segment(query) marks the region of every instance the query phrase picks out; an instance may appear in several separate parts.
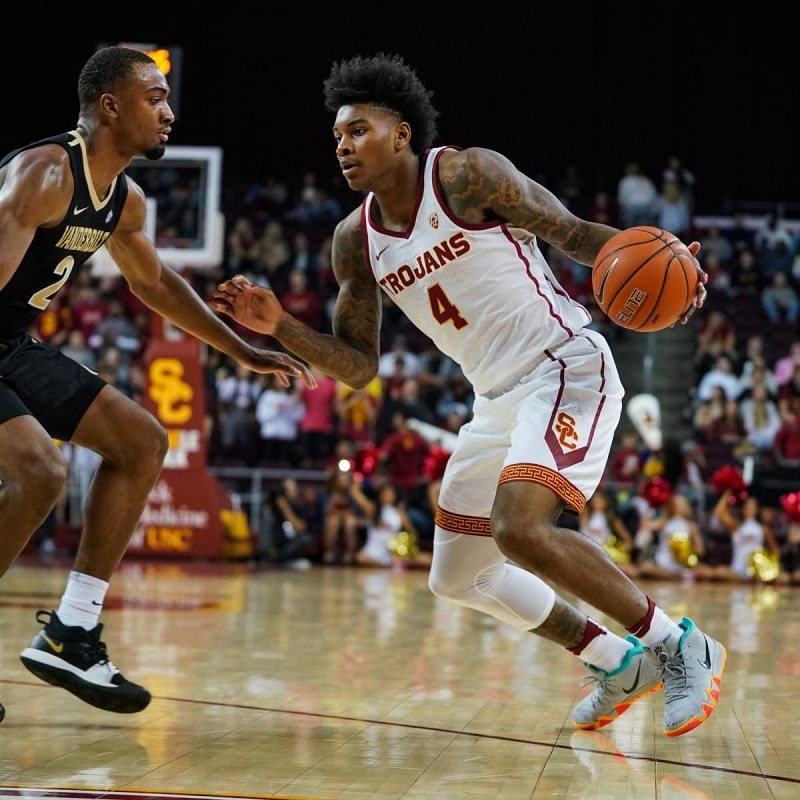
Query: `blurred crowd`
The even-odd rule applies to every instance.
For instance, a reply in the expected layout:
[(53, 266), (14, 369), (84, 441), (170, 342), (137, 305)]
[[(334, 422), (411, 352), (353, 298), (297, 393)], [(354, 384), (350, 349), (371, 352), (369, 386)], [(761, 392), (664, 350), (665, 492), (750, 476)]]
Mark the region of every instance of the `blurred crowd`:
[[(204, 352), (210, 464), (218, 466), (291, 468), (325, 472), (326, 480), (276, 483), (264, 503), (258, 550), (261, 557), (277, 561), (309, 558), (325, 563), (388, 563), (387, 540), (400, 532), (412, 532), (417, 545), (407, 560), (424, 565), (431, 546), (437, 485), (447, 455), (412, 425), (415, 419), (454, 434), (471, 415), (475, 394), (458, 366), (409, 323), (385, 294), (379, 373), (364, 389), (355, 390), (318, 372), (315, 392), (297, 383), (286, 389), (270, 376), (252, 374), (215, 351)], [(695, 437), (680, 448), (678, 473), (666, 475), (681, 489), (698, 525), (709, 524), (708, 484), (715, 468), (755, 452), (778, 466), (800, 466), (800, 340), (797, 330), (800, 241), (776, 216), (754, 230), (737, 217), (726, 227), (693, 230), (695, 176), (678, 158), (670, 158), (654, 181), (634, 163), (628, 164), (614, 189), (589, 187), (571, 166), (550, 187), (569, 208), (586, 219), (620, 227), (645, 224), (662, 226), (687, 241), (700, 237), (702, 262), (711, 277), (707, 310), (702, 316), (695, 355), (696, 383), (688, 396), (686, 413)], [(225, 184), (222, 206), (227, 223), (223, 265), (213, 271), (185, 274), (202, 296), (209, 300), (218, 281), (238, 273), (275, 291), (286, 310), (316, 330), (329, 331), (337, 288), (330, 265), (334, 225), (361, 200), (335, 179), (325, 186), (310, 172), (292, 186), (272, 178)], [(54, 344), (131, 397), (141, 401), (145, 378), (142, 363), (150, 335), (150, 315), (119, 277), (96, 278), (88, 268), (77, 275), (40, 316), (33, 335)], [(648, 453), (630, 432), (621, 436), (606, 474), (607, 499), (634, 545), (635, 563), (648, 560), (635, 498), (643, 480), (664, 472), (664, 455)], [(625, 332), (609, 323), (594, 301), (588, 268), (541, 244), (562, 287), (592, 312), (592, 326), (614, 342)], [(177, 193), (182, 211), (172, 222), (169, 236), (191, 236), (188, 209), (196, 205), (197, 186), (181, 185)], [(275, 342), (242, 329), (243, 336), (275, 348)], [(623, 539), (620, 524), (608, 523)]]

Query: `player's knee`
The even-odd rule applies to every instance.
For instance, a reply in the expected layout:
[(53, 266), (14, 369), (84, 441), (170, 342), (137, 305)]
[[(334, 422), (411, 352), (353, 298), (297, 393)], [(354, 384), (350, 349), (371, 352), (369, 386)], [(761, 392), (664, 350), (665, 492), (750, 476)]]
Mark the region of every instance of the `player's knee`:
[(542, 567), (546, 564), (549, 545), (552, 539), (552, 524), (543, 521), (515, 519), (512, 515), (501, 513), (494, 513), (491, 520), (492, 532), (495, 541), (502, 553), (509, 559), (523, 562), (536, 568)]
[(44, 501), (55, 502), (67, 481), (68, 473), (67, 465), (59, 450), (54, 446), (36, 447), (21, 460), (8, 482), (17, 482), (26, 497), (37, 497)]
[(156, 471), (160, 470), (169, 448), (168, 437), (164, 428), (155, 418), (148, 414), (144, 416), (130, 433), (126, 449), (126, 454), (128, 458), (135, 461), (138, 469), (146, 469), (151, 468)]
[(429, 574), (428, 583), (430, 591), (438, 597), (459, 603), (463, 602), (474, 586), (470, 575), (466, 576), (457, 570), (436, 570), (435, 559)]

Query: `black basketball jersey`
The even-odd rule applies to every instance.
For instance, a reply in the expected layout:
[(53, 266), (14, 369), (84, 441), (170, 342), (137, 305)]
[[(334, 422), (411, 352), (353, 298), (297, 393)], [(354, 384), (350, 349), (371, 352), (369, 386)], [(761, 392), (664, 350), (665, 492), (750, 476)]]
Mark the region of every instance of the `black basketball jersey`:
[(74, 272), (106, 241), (118, 224), (127, 196), (127, 181), (124, 173), (116, 177), (103, 201), (98, 198), (90, 177), (85, 142), (78, 132), (72, 131), (38, 141), (17, 149), (0, 159), (0, 169), (22, 151), (47, 144), (60, 144), (68, 153), (74, 181), (74, 192), (67, 213), (62, 221), (52, 228), (39, 228), (12, 278), (0, 292), (0, 340), (8, 340), (26, 332), (37, 317)]

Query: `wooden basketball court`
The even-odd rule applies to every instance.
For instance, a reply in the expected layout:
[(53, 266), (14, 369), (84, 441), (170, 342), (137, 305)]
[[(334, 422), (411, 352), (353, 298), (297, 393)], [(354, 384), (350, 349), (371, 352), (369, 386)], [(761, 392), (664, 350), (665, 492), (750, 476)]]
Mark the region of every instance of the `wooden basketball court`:
[(581, 663), (552, 644), (431, 596), (425, 573), (316, 567), (306, 571), (256, 571), (244, 566), (198, 567), (128, 562), (114, 578), (103, 619), (111, 657), (127, 676), (150, 687), (155, 699), (142, 714), (125, 716), (95, 710), (62, 690), (42, 684), (22, 667), (17, 655), (37, 629), (34, 613), (57, 605), (68, 567), (15, 566), (0, 584), (0, 699), (6, 707), (6, 721), (0, 725), (0, 797), (51, 798), (300, 798), (356, 800), (514, 800), (532, 798), (800, 798), (800, 728), (796, 722), (800, 676), (800, 589), (647, 584), (653, 598), (675, 616), (690, 614), (727, 646), (730, 654), (718, 711), (698, 730), (674, 741), (661, 734), (662, 695), (645, 699), (614, 724), (597, 733), (577, 732), (569, 720), (570, 707), (583, 693)]

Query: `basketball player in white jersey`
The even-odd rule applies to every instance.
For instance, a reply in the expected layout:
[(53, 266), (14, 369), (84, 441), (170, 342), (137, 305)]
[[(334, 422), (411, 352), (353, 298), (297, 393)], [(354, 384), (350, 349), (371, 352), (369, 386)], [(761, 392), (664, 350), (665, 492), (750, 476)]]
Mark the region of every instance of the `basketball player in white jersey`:
[[(476, 391), (474, 418), (462, 428), (441, 487), (430, 581), (432, 592), (564, 645), (589, 665), (598, 687), (572, 711), (576, 725), (593, 729), (613, 721), (637, 699), (666, 684), (665, 733), (676, 737), (703, 723), (716, 704), (726, 655), (724, 648), (687, 618), (676, 624), (612, 563), (601, 547), (576, 531), (559, 528), (556, 522), (564, 506), (579, 512), (600, 482), (620, 413), (623, 390), (607, 342), (587, 327), (591, 315), (562, 290), (537, 247), (537, 236), (587, 266), (616, 229), (575, 218), (551, 193), (522, 174), (503, 155), (484, 149), (431, 148), (437, 115), (419, 78), (399, 57), (381, 55), (336, 63), (325, 83), (326, 106), (337, 115), (333, 127), (338, 162), (351, 189), (368, 193), (363, 205), (338, 225), (333, 242), (333, 269), (340, 288), (330, 336), (314, 331), (284, 311), (273, 294), (238, 277), (219, 285), (213, 307), (255, 330), (275, 336), (294, 354), (352, 387), (363, 387), (375, 376), (378, 365), (382, 289), (442, 351), (458, 361)], [(628, 628), (629, 635), (622, 639), (564, 602), (540, 576), (560, 585)], [(701, 276), (696, 305), (703, 304), (705, 276)]]

